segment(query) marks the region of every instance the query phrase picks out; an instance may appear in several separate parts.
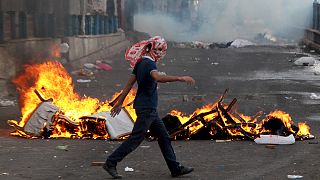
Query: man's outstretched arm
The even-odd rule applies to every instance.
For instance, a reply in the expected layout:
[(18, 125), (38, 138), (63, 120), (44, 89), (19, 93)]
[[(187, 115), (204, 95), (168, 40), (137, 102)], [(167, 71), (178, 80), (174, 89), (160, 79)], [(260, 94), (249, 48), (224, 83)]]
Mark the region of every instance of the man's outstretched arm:
[(151, 71), (151, 73), (150, 73), (153, 79), (158, 82), (162, 83), (171, 82), (177, 82), (175, 81), (185, 82), (190, 85), (194, 85), (195, 84), (195, 80), (192, 77), (188, 76), (175, 76), (165, 75), (159, 72), (160, 71), (153, 70), (155, 71)]
[(122, 106), (123, 102), (125, 99), (127, 95), (130, 91), (136, 81), (136, 79), (135, 75), (131, 75), (119, 98), (113, 107), (111, 111), (111, 116), (113, 117), (120, 113)]

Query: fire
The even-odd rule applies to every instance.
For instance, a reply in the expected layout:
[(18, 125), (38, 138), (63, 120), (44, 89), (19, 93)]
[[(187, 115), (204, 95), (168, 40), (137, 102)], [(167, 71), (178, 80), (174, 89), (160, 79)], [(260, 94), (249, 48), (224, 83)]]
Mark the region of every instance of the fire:
[(279, 118), (288, 129), (292, 130), (291, 127), (291, 126), (293, 123), (292, 119), (291, 119), (290, 115), (282, 111), (278, 110), (274, 111), (268, 114), (267, 116), (267, 120), (274, 117), (277, 118)]
[[(19, 103), (21, 108), (22, 118), (20, 122), (12, 120), (8, 123), (16, 128), (16, 132), (11, 135), (18, 135), (31, 138), (35, 138), (22, 130), (38, 108), (47, 102), (48, 108), (52, 106), (58, 110), (53, 112), (55, 121), (51, 124), (44, 123), (42, 136), (47, 136), (51, 138), (61, 137), (72, 138), (101, 138), (105, 139), (109, 138), (106, 127), (105, 122), (98, 118), (84, 118), (94, 114), (111, 111), (114, 102), (122, 92), (115, 93), (111, 99), (100, 103), (99, 99), (85, 96), (83, 97), (76, 93), (74, 87), (72, 79), (60, 62), (48, 61), (42, 64), (26, 65), (23, 73), (13, 81), (20, 95)], [(310, 134), (310, 127), (305, 123), (299, 123), (298, 127), (294, 125), (292, 119), (288, 113), (278, 110), (271, 112), (263, 119), (258, 124), (258, 118), (262, 115), (261, 111), (252, 117), (244, 115), (236, 111), (231, 111), (232, 106), (237, 102), (236, 98), (228, 105), (222, 103), (225, 94), (215, 103), (209, 104), (197, 109), (189, 115), (173, 109), (169, 114), (177, 118), (180, 125), (179, 127), (174, 127), (175, 132), (170, 132), (171, 138), (182, 137), (187, 140), (204, 129), (206, 129), (211, 138), (222, 134), (231, 139), (243, 139), (247, 138), (252, 139), (262, 134), (269, 133), (278, 133), (278, 129), (285, 128), (284, 134), (293, 134), (297, 137), (308, 137)], [(126, 111), (131, 117), (135, 121), (137, 117), (133, 108), (133, 101), (135, 97), (135, 90), (131, 90), (123, 104)]]
[(56, 45), (52, 47), (51, 56), (53, 58), (60, 58), (61, 57), (60, 48), (58, 45)]
[[(44, 99), (52, 99), (52, 103), (57, 106), (64, 115), (76, 123), (81, 122), (80, 117), (87, 116), (103, 111), (110, 111), (112, 107), (109, 101), (101, 102), (96, 98), (86, 97), (87, 96), (81, 97), (75, 91), (71, 76), (67, 72), (60, 62), (48, 61), (42, 64), (26, 65), (23, 73), (20, 75), (13, 81), (20, 95), (19, 103), (21, 108), (22, 118), (20, 122), (12, 120), (9, 124), (14, 124), (20, 127), (23, 127), (34, 111), (42, 101), (39, 98), (33, 91), (38, 90)], [(132, 102), (134, 98), (135, 91), (133, 89), (128, 95), (124, 102), (127, 106), (125, 107), (135, 121), (136, 116), (132, 106)], [(55, 130), (57, 132), (50, 137), (69, 137), (71, 136), (70, 132), (63, 130), (65, 128), (60, 125), (56, 125)], [(113, 98), (114, 98), (121, 93), (117, 93)]]
[[(310, 127), (305, 123), (299, 123), (297, 128), (294, 124), (289, 114), (285, 112), (280, 110), (276, 110), (270, 113), (259, 123), (257, 123), (257, 119), (262, 115), (262, 112), (258, 112), (254, 117), (246, 116), (236, 111), (232, 112), (227, 111), (226, 105), (223, 106), (220, 102), (213, 104), (209, 105), (196, 110), (195, 112), (188, 116), (176, 110), (171, 111), (170, 115), (177, 117), (181, 123), (183, 130), (179, 130), (179, 133), (175, 133), (173, 133), (174, 137), (178, 137), (180, 133), (181, 134), (186, 134), (190, 137), (197, 134), (203, 127), (209, 129), (209, 133), (213, 138), (216, 134), (218, 130), (227, 136), (222, 138), (239, 139), (248, 138), (253, 139), (261, 134), (267, 134), (282, 133), (281, 135), (295, 134), (296, 138), (310, 138), (314, 137), (310, 133)], [(199, 117), (199, 115), (203, 114), (205, 115), (203, 117)], [(187, 124), (186, 126), (182, 126), (185, 124)], [(284, 129), (280, 129), (284, 127)]]
[[(199, 114), (205, 113), (211, 111), (215, 106), (215, 104), (209, 104), (207, 105), (206, 105), (202, 107), (195, 110), (192, 114), (188, 115), (188, 116), (183, 113), (178, 111), (179, 110), (173, 110), (169, 113), (170, 115), (178, 117), (181, 123), (182, 124), (186, 123), (190, 118)], [(213, 118), (215, 116), (212, 114), (209, 115), (204, 118), (207, 119), (208, 119), (208, 120)]]
[(98, 108), (100, 104), (98, 99), (94, 98), (86, 97), (81, 98), (74, 90), (72, 79), (61, 64), (58, 62), (53, 62), (49, 61), (42, 64), (30, 65), (26, 65), (24, 74), (22, 74), (15, 79), (14, 82), (20, 94), (20, 99), (21, 111), (23, 116), (21, 122), (20, 120), (19, 126), (23, 126), (26, 122), (30, 115), (33, 111), (41, 102), (34, 92), (34, 90), (39, 90), (45, 99), (53, 98), (53, 103), (60, 108), (65, 114), (67, 116), (73, 120), (77, 122), (79, 117), (87, 115), (91, 115), (91, 113), (95, 112)]
[(301, 123), (298, 123), (299, 130), (297, 134), (300, 136), (308, 136), (310, 133), (310, 128), (305, 121), (304, 123), (300, 122)]

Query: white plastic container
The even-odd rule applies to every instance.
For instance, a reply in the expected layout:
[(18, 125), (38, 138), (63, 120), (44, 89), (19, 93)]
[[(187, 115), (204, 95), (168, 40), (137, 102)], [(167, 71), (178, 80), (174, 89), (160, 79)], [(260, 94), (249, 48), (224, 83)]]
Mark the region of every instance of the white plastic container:
[(277, 145), (286, 144), (293, 144), (295, 143), (295, 139), (293, 135), (293, 134), (290, 135), (286, 137), (285, 136), (273, 135), (260, 135), (260, 137), (255, 139), (254, 141), (258, 144), (279, 144)]

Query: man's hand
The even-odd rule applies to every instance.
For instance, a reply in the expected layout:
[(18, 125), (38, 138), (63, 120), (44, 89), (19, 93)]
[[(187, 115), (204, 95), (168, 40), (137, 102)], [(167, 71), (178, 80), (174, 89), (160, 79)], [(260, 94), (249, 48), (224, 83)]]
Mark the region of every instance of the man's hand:
[(114, 117), (120, 113), (122, 106), (123, 102), (125, 99), (127, 95), (136, 81), (136, 78), (133, 74), (129, 79), (127, 83), (120, 96), (116, 98), (116, 102), (111, 110), (110, 116)]
[(111, 115), (110, 113), (111, 117), (114, 117), (120, 113), (122, 106), (121, 107), (122, 103), (117, 102), (111, 110)]
[(179, 79), (184, 82), (185, 82), (189, 85), (194, 85), (195, 83), (195, 81), (192, 77), (188, 76), (181, 76)]
[(175, 76), (165, 75), (156, 70), (152, 71), (151, 72), (151, 76), (155, 81), (163, 83), (170, 82), (180, 81), (185, 82), (190, 85), (194, 85), (195, 83), (195, 81), (192, 77), (188, 76)]

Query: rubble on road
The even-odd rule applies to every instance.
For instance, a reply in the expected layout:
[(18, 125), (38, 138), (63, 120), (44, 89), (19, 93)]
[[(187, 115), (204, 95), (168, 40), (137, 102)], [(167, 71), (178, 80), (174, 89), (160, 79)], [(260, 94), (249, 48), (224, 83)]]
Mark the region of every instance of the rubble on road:
[(241, 48), (243, 47), (256, 45), (256, 44), (250, 41), (242, 39), (237, 39), (233, 41), (230, 45), (230, 47), (237, 48)]
[(127, 166), (127, 168), (126, 166), (124, 170), (127, 172), (133, 172), (135, 170), (132, 168)]
[(2, 99), (0, 99), (0, 107), (14, 106), (15, 104), (15, 102), (10, 100)]
[(214, 42), (210, 43), (202, 42), (198, 41), (190, 42), (173, 43), (173, 46), (177, 48), (181, 48), (206, 49), (226, 48), (232, 47), (235, 48), (239, 48), (249, 46), (256, 45), (256, 44), (248, 40), (240, 39), (235, 39), (234, 41), (224, 42)]
[(302, 57), (294, 61), (294, 64), (300, 66), (313, 66), (315, 64), (316, 60), (314, 57)]

